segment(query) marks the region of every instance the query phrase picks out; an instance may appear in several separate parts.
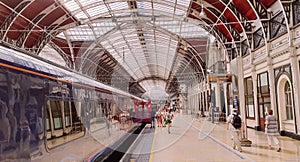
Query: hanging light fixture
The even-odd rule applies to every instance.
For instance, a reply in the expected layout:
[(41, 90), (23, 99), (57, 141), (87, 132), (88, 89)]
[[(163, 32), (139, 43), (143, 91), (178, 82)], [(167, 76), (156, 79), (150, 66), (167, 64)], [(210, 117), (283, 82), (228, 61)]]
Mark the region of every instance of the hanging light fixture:
[(202, 1), (201, 7), (201, 11), (199, 15), (201, 17), (202, 17), (206, 16), (204, 10), (204, 6)]

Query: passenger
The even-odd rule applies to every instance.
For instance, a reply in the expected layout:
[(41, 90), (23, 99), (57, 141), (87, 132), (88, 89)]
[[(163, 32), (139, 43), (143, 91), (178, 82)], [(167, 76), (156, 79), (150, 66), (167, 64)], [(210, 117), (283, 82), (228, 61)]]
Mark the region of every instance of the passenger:
[(164, 110), (162, 112), (162, 119), (163, 127), (166, 127), (166, 115), (167, 113), (165, 107)]
[(162, 127), (162, 115), (160, 111), (159, 110), (156, 114), (157, 124), (158, 122), (158, 127)]
[(165, 123), (167, 125), (168, 129), (168, 133), (170, 134), (170, 124), (172, 123), (171, 118), (172, 117), (171, 114), (171, 109), (169, 109), (166, 114), (166, 118)]
[[(234, 144), (233, 145), (233, 149), (236, 149), (236, 146), (238, 151), (242, 152), (241, 144), (240, 140), (241, 130), (241, 128), (244, 133), (244, 125), (241, 117), (238, 113), (237, 109), (235, 108), (232, 109), (232, 114), (229, 115), (227, 119), (226, 125), (226, 129), (231, 131), (231, 135), (233, 139)], [(237, 122), (238, 121), (240, 122)]]
[(150, 113), (151, 117), (151, 127), (149, 128), (155, 128), (155, 116), (156, 112), (155, 109), (152, 109)]
[(265, 128), (265, 133), (267, 136), (268, 144), (270, 149), (272, 149), (272, 145), (271, 138), (272, 138), (276, 146), (277, 153), (278, 152), (282, 151), (281, 150), (279, 143), (279, 141), (277, 137), (279, 134), (277, 126), (277, 122), (276, 118), (273, 114), (273, 110), (272, 109), (268, 109), (267, 113), (268, 115), (266, 117), (265, 124), (266, 130)]

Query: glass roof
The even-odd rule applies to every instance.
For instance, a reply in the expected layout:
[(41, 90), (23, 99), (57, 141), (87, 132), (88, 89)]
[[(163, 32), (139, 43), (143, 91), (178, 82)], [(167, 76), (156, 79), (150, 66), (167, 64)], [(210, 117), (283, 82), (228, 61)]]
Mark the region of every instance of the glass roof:
[[(73, 41), (95, 41), (108, 51), (131, 76), (137, 80), (153, 76), (160, 77), (167, 80), (173, 67), (173, 63), (177, 54), (178, 42), (180, 38), (197, 38), (207, 36), (207, 32), (198, 25), (188, 22), (186, 16), (190, 1), (188, 0), (141, 0), (133, 1), (113, 0), (109, 1), (99, 0), (61, 0), (66, 9), (80, 21), (82, 25), (67, 30), (64, 35), (62, 32), (58, 37), (64, 38), (67, 33), (67, 38)], [(140, 83), (143, 88), (147, 91), (154, 84), (160, 87), (166, 87), (165, 82), (150, 81)]]

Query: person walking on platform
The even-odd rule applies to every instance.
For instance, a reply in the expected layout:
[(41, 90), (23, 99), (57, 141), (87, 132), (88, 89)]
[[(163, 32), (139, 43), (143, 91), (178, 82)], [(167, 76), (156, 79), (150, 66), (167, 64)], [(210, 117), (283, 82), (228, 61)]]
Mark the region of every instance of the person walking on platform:
[(278, 152), (282, 151), (281, 150), (279, 143), (279, 141), (277, 137), (279, 134), (277, 126), (277, 122), (276, 118), (273, 114), (273, 110), (272, 109), (268, 109), (266, 118), (265, 123), (265, 133), (267, 136), (268, 144), (270, 149), (272, 149), (272, 145), (271, 138), (272, 138), (276, 146), (277, 153)]
[(156, 116), (158, 127), (162, 127), (163, 126), (162, 121), (163, 123), (163, 116), (161, 110), (159, 110), (158, 112), (157, 110)]
[(156, 110), (154, 109), (152, 109), (150, 113), (151, 117), (151, 127), (149, 128), (155, 128), (155, 122)]
[(243, 132), (244, 130), (243, 122), (241, 117), (238, 113), (238, 110), (235, 108), (233, 108), (232, 111), (232, 113), (228, 116), (226, 124), (226, 129), (231, 131), (231, 135), (233, 139), (234, 144), (233, 145), (233, 149), (237, 149), (240, 152), (242, 152), (241, 141), (240, 143), (241, 130), (241, 128)]
[(167, 124), (168, 130), (169, 135), (170, 133), (170, 125), (172, 121), (171, 120), (171, 109), (167, 110), (165, 122), (166, 126)]

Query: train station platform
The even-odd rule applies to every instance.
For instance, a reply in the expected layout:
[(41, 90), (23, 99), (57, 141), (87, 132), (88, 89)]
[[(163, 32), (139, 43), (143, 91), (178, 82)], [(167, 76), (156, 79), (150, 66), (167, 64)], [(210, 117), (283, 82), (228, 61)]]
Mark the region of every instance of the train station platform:
[(225, 122), (221, 122), (214, 124), (210, 121), (206, 120), (206, 118), (193, 119), (191, 115), (175, 114), (171, 128), (171, 132), (169, 135), (166, 127), (157, 127), (155, 128), (149, 162), (197, 162), (201, 161), (205, 162), (218, 161), (222, 162), (227, 161), (233, 162), (234, 161), (250, 161), (273, 162), (292, 161), (290, 162), (300, 161), (300, 142), (289, 137), (279, 136), (281, 151), (277, 152), (275, 149), (269, 149), (268, 147), (266, 135), (260, 131), (256, 131), (250, 128), (247, 129), (248, 135), (248, 139), (252, 141), (252, 145), (249, 147), (244, 147), (242, 152), (232, 149), (233, 143), (230, 132), (226, 130)]

